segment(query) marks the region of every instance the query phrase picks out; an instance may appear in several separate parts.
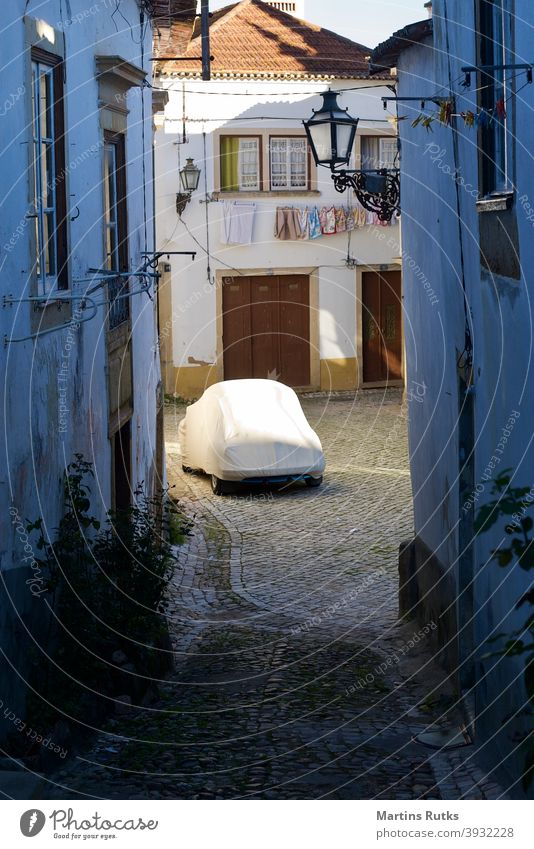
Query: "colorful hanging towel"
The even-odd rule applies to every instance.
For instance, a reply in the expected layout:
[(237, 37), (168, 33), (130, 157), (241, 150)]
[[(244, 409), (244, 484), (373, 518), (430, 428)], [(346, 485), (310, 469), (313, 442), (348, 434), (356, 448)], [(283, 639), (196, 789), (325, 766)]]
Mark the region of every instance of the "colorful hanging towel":
[(352, 231), (356, 228), (356, 224), (354, 214), (354, 210), (349, 208), (346, 211), (346, 231)]
[(320, 219), (319, 213), (317, 207), (314, 207), (309, 210), (308, 219), (308, 235), (309, 239), (314, 239), (319, 238), (322, 234), (321, 224)]
[(299, 222), (301, 230), (301, 234), (300, 238), (305, 240), (309, 238), (308, 226), (309, 214), (308, 206), (299, 210)]
[(345, 211), (343, 207), (336, 207), (335, 210), (335, 224), (336, 232), (345, 232), (347, 228), (346, 223), (346, 215)]
[(323, 207), (320, 212), (319, 215), (321, 223), (321, 227), (323, 235), (333, 235), (336, 231), (336, 220), (334, 207), (333, 206), (329, 208)]
[(355, 222), (355, 226), (360, 229), (366, 226), (367, 220), (366, 216), (367, 216), (366, 210), (360, 205), (353, 208), (353, 214)]

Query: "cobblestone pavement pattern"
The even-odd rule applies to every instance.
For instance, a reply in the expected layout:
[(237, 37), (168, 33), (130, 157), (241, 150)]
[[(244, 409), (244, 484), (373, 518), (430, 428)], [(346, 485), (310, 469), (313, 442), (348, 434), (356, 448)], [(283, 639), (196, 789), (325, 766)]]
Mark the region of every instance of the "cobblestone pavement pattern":
[(158, 697), (151, 705), (125, 711), (110, 721), (90, 751), (65, 767), (49, 788), (49, 797), (146, 798), (446, 799), (499, 797), (502, 791), (476, 766), (472, 746), (456, 751), (432, 751), (413, 739), (431, 725), (449, 732), (461, 721), (451, 706), (454, 699), (416, 624), (397, 621), (397, 560), (399, 543), (413, 534), (406, 434), (407, 407), (398, 391), (303, 396), (302, 403), (309, 420), (320, 435), (328, 462), (324, 483), (319, 490), (297, 485), (286, 491), (245, 491), (221, 497), (212, 495), (208, 477), (182, 473), (177, 427), (186, 409), (175, 403), (166, 406), (166, 437), (169, 480), (193, 521), (193, 534), (179, 550), (179, 560), (169, 592), (168, 611), (175, 662), (175, 672), (157, 686)]

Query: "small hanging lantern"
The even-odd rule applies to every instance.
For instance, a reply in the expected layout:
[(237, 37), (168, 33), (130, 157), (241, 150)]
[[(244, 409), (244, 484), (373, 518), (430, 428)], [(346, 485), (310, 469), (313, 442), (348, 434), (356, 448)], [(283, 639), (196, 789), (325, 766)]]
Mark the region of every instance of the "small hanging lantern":
[(187, 158), (186, 165), (180, 171), (180, 179), (182, 187), (184, 191), (176, 194), (176, 208), (179, 215), (181, 216), (190, 200), (192, 194), (198, 187), (201, 171), (194, 163), (193, 158)]
[(180, 171), (180, 177), (182, 186), (185, 191), (191, 193), (197, 190), (201, 171), (194, 163), (193, 158), (187, 158), (186, 164)]

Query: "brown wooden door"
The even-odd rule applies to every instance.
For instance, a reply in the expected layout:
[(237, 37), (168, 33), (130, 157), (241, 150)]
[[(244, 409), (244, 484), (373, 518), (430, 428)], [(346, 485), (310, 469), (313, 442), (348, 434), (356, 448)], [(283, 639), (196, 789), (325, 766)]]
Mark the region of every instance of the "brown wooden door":
[(396, 271), (388, 272), (367, 272), (363, 274), (362, 289), (363, 339), (363, 382), (382, 382), (402, 379), (402, 316), (401, 273)]
[(233, 379), (250, 377), (278, 379), (290, 386), (310, 386), (310, 334), (309, 279), (306, 275), (284, 275), (225, 278), (223, 282), (223, 323), (224, 379)]

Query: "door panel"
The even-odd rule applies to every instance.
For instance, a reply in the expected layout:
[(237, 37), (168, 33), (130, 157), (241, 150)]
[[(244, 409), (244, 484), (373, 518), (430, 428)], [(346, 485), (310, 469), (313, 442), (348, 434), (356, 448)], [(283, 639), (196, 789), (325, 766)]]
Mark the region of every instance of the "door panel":
[(279, 277), (280, 305), (280, 378), (283, 383), (292, 386), (310, 386), (310, 321), (309, 298), (309, 278), (303, 275)]
[(363, 275), (362, 287), (363, 343), (363, 382), (378, 382), (402, 379), (402, 315), (401, 272), (392, 271), (379, 273), (367, 272)]
[(250, 314), (250, 278), (237, 276), (232, 278), (224, 278), (223, 283), (223, 329), (224, 367), (225, 379), (236, 379), (250, 377), (252, 370), (251, 325)]
[(274, 277), (256, 277), (251, 279), (251, 320), (252, 372), (251, 376), (255, 378), (276, 379), (280, 357), (279, 350), (279, 316), (278, 293), (278, 279)]
[(384, 359), (386, 374), (385, 380), (402, 380), (402, 311), (401, 288), (401, 272), (385, 272), (380, 275), (381, 281), (381, 324), (383, 332), (384, 352)]
[(306, 275), (284, 275), (226, 278), (223, 282), (223, 322), (224, 378), (231, 379), (251, 377), (278, 379), (290, 386), (310, 386), (310, 334), (309, 279)]
[(383, 373), (382, 346), (380, 323), (380, 288), (378, 275), (374, 273), (364, 273), (362, 283), (363, 348), (363, 382), (372, 382), (384, 380)]

